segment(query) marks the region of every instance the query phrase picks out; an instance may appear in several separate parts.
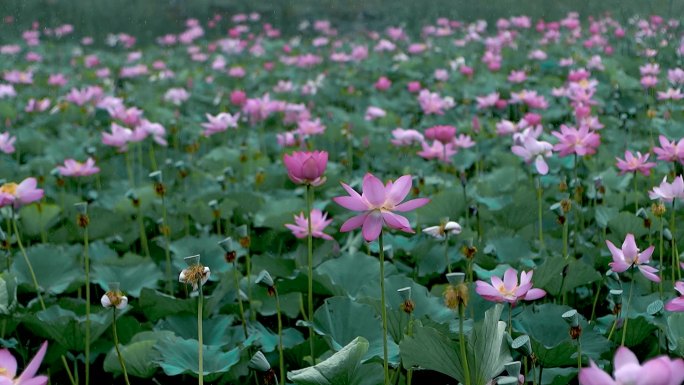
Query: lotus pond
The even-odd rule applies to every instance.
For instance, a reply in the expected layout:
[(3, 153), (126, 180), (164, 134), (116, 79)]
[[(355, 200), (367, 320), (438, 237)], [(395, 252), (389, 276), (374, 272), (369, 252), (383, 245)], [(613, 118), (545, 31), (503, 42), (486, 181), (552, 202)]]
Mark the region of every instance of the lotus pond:
[[(493, 22), (440, 18), (414, 32), (400, 26), (342, 34), (329, 20), (300, 20), (296, 37), (280, 31), (256, 13), (218, 13), (207, 20), (188, 19), (184, 28), (148, 44), (118, 30), (97, 41), (70, 25), (34, 24), (14, 40), (3, 39), (0, 48), (0, 384), (295, 384), (300, 385), (487, 384), (678, 385), (684, 382), (684, 262), (678, 247), (684, 247), (684, 166), (684, 32), (680, 20), (654, 15), (619, 21), (608, 16), (581, 17), (574, 12), (554, 21), (516, 15)], [(6, 15), (0, 31), (16, 22)]]

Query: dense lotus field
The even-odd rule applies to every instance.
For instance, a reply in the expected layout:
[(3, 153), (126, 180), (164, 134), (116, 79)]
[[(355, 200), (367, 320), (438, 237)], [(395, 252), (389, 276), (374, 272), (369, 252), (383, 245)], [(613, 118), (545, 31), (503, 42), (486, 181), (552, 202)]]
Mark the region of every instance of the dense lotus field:
[[(684, 265), (678, 248), (684, 249), (684, 93), (684, 30), (679, 21), (652, 15), (625, 20), (569, 14), (561, 20), (535, 20), (522, 16), (490, 22), (440, 19), (416, 32), (400, 27), (341, 34), (325, 19), (300, 23), (298, 37), (285, 36), (254, 13), (187, 21), (185, 29), (147, 44), (116, 30), (103, 42), (81, 34), (70, 25), (34, 25), (12, 41), (4, 31), (0, 43), (0, 346), (0, 384), (296, 384), (301, 385), (486, 384), (678, 385), (684, 383)], [(8, 31), (15, 19), (6, 16), (0, 30)]]

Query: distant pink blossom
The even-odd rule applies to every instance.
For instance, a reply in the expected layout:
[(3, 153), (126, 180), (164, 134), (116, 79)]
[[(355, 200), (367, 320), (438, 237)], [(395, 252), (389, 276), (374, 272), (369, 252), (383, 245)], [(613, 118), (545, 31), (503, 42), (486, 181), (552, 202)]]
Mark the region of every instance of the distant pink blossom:
[(508, 81), (515, 84), (524, 82), (527, 78), (527, 76), (524, 70), (516, 71), (517, 70), (512, 70), (508, 77)]
[(200, 124), (206, 129), (202, 132), (205, 137), (209, 137), (217, 133), (225, 131), (229, 128), (237, 128), (240, 113), (233, 115), (226, 113), (220, 113), (215, 116), (209, 114), (205, 114), (208, 121), (209, 122)]
[(655, 76), (651, 76), (649, 75), (647, 76), (643, 76), (640, 81), (641, 85), (645, 88), (653, 88), (657, 85), (658, 81), (658, 80)]
[(50, 107), (51, 103), (50, 99), (46, 98), (45, 98), (38, 100), (31, 98), (27, 103), (27, 104), (24, 110), (29, 113), (34, 112), (42, 112), (46, 110)]
[(0, 84), (0, 99), (7, 98), (12, 98), (16, 96), (16, 92), (14, 88), (11, 84)]
[(452, 143), (456, 148), (460, 148), (463, 149), (472, 147), (476, 145), (476, 144), (469, 135), (463, 134), (459, 135), (453, 139)]
[(538, 299), (543, 297), (547, 294), (543, 289), (533, 288), (532, 278), (534, 271), (526, 272), (522, 271), (519, 283), (518, 278), (518, 272), (512, 268), (508, 268), (504, 274), (503, 280), (497, 276), (491, 276), (491, 284), (480, 280), (476, 281), (476, 292), (486, 300), (494, 302), (504, 302), (509, 303), (514, 306), (521, 300), (529, 301)]
[(119, 152), (125, 152), (127, 149), (127, 145), (133, 135), (133, 131), (128, 128), (119, 125), (115, 123), (112, 123), (111, 128), (111, 132), (102, 132), (102, 143), (108, 146), (116, 147)]
[(365, 116), (365, 120), (370, 121), (378, 119), (386, 116), (386, 111), (378, 107), (373, 106), (369, 106), (366, 111)]
[(484, 109), (492, 107), (495, 107), (497, 103), (500, 99), (500, 95), (497, 91), (493, 93), (489, 94), (480, 97), (480, 96), (476, 97), (477, 104), (477, 108), (480, 109)]
[[(313, 238), (320, 238), (328, 240), (332, 240), (333, 238), (322, 231), (332, 222), (332, 218), (328, 220), (327, 214), (318, 209), (313, 209), (310, 214), (311, 222), (311, 233)], [(303, 212), (294, 216), (295, 224), (285, 224), (285, 227), (291, 230), (294, 236), (298, 238), (305, 238), (309, 235), (308, 226), (308, 221)]]
[(374, 85), (375, 89), (382, 91), (388, 90), (391, 86), (392, 84), (391, 80), (384, 76), (381, 76), (376, 82)]
[(58, 166), (57, 168), (61, 176), (78, 177), (83, 177), (92, 175), (100, 172), (100, 168), (95, 165), (95, 160), (89, 156), (85, 163), (81, 163), (73, 159), (67, 159), (64, 161), (64, 165)]
[(343, 188), (350, 195), (332, 198), (336, 203), (345, 208), (353, 211), (362, 212), (344, 222), (340, 229), (341, 232), (347, 232), (362, 226), (362, 233), (365, 240), (370, 242), (378, 238), (384, 225), (408, 233), (414, 233), (407, 218), (393, 212), (404, 212), (411, 211), (427, 204), (430, 200), (426, 198), (418, 198), (401, 203), (411, 191), (412, 183), (412, 175), (404, 175), (393, 182), (389, 181), (385, 185), (374, 175), (368, 173), (363, 177), (362, 194), (359, 194), (347, 184), (342, 183)]
[(407, 84), (407, 90), (411, 93), (415, 93), (420, 91), (422, 87), (420, 82), (418, 81), (412, 81)]
[(629, 151), (625, 151), (625, 158), (621, 159), (616, 157), (617, 163), (616, 165), (620, 171), (620, 175), (621, 175), (627, 172), (639, 172), (644, 175), (649, 176), (651, 168), (655, 167), (656, 163), (652, 162), (648, 162), (649, 154), (642, 155), (639, 151), (635, 156)]
[(299, 136), (303, 138), (306, 138), (312, 135), (320, 135), (325, 132), (326, 126), (321, 123), (321, 120), (317, 118), (318, 119), (312, 120), (300, 120), (297, 124), (297, 129), (296, 131)]
[(440, 141), (434, 140), (430, 146), (427, 142), (421, 142), (422, 150), (417, 153), (420, 156), (425, 159), (437, 159), (445, 163), (451, 162), (452, 155), (456, 155), (457, 151), (453, 143), (448, 143), (444, 144)]
[(456, 127), (447, 125), (440, 125), (428, 128), (425, 132), (425, 136), (427, 139), (436, 140), (444, 144), (452, 142), (455, 136), (457, 129)]
[(549, 170), (545, 159), (551, 156), (553, 147), (550, 143), (543, 141), (539, 141), (530, 135), (525, 141), (518, 145), (514, 145), (511, 149), (513, 153), (523, 158), (526, 163), (530, 163), (534, 160), (536, 169), (539, 174), (546, 175)]
[(609, 263), (611, 270), (617, 273), (621, 273), (633, 267), (637, 267), (646, 278), (654, 282), (660, 282), (660, 278), (655, 274), (658, 270), (646, 264), (650, 262), (651, 256), (654, 250), (654, 246), (651, 246), (642, 252), (637, 248), (634, 235), (628, 232), (620, 250), (609, 240), (605, 241), (612, 255), (613, 261)]
[(559, 139), (559, 143), (553, 146), (553, 150), (559, 152), (559, 156), (563, 157), (571, 154), (575, 154), (581, 156), (595, 154), (597, 149), (600, 144), (600, 135), (594, 132), (592, 132), (586, 127), (581, 127), (578, 129), (574, 127), (562, 124), (559, 131), (552, 132), (552, 135)]
[(236, 106), (240, 106), (244, 105), (247, 100), (247, 96), (245, 92), (241, 90), (235, 90), (231, 92), (230, 98), (231, 104), (232, 104)]
[(448, 81), (449, 77), (449, 74), (447, 70), (445, 69), (436, 69), (434, 73), (434, 78), (438, 81), (444, 82)]
[(442, 98), (439, 94), (433, 93), (426, 89), (420, 91), (418, 98), (419, 103), (424, 113), (427, 115), (435, 114), (436, 115), (443, 115), (445, 111), (454, 107), (455, 105), (452, 97), (446, 97)]
[(51, 74), (48, 78), (48, 85), (55, 86), (63, 86), (67, 84), (68, 80), (65, 75), (61, 73), (56, 73), (58, 74)]
[(16, 137), (12, 136), (11, 136), (9, 132), (5, 132), (1, 134), (0, 135), (0, 151), (6, 154), (11, 154), (15, 152), (15, 149), (14, 144), (16, 140)]
[(164, 95), (164, 100), (170, 102), (176, 106), (180, 106), (184, 102), (189, 99), (190, 95), (184, 88), (170, 88)]
[(683, 93), (678, 89), (669, 88), (664, 92), (657, 92), (657, 99), (660, 100), (679, 100), (684, 99), (684, 93)]
[(416, 130), (410, 129), (397, 128), (392, 131), (392, 136), (391, 143), (396, 146), (401, 147), (405, 146), (409, 146), (415, 143), (419, 143), (423, 142), (424, 138), (422, 134)]

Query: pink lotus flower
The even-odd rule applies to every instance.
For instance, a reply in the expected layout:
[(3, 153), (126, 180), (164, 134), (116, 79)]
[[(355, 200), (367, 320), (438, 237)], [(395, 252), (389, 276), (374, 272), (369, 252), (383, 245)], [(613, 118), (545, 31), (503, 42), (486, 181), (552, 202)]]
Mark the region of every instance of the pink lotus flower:
[(0, 151), (6, 154), (11, 154), (15, 152), (14, 144), (16, 140), (16, 137), (12, 136), (11, 136), (9, 132), (5, 132), (5, 133), (0, 134)]
[(512, 70), (508, 77), (508, 81), (515, 84), (524, 82), (527, 78), (527, 76), (524, 70), (519, 70), (521, 71)]
[[(313, 209), (310, 214), (311, 222), (312, 236), (316, 238), (320, 238), (328, 240), (334, 239), (329, 235), (324, 233), (323, 231), (332, 221), (332, 219), (327, 219), (327, 214), (318, 209)], [(308, 224), (307, 219), (303, 212), (294, 216), (295, 224), (285, 224), (285, 227), (291, 230), (294, 236), (298, 238), (306, 238), (308, 235)]]
[(112, 123), (111, 128), (111, 133), (103, 132), (102, 135), (102, 143), (109, 146), (116, 147), (119, 152), (125, 152), (127, 149), (127, 143), (132, 139), (133, 131), (127, 128), (121, 126), (115, 123)]
[(548, 166), (545, 160), (545, 157), (551, 157), (553, 147), (550, 143), (543, 141), (539, 141), (532, 136), (527, 136), (523, 142), (519, 145), (515, 145), (510, 149), (513, 153), (523, 158), (526, 163), (530, 163), (534, 159), (536, 168), (539, 174), (546, 175), (549, 171)]
[(424, 113), (427, 115), (433, 114), (438, 115), (443, 115), (445, 110), (450, 109), (455, 106), (454, 100), (450, 97), (446, 97), (442, 98), (439, 94), (433, 93), (426, 89), (420, 91), (418, 98), (419, 103)]
[(660, 185), (655, 187), (649, 192), (649, 196), (651, 200), (659, 199), (664, 202), (671, 202), (675, 199), (684, 199), (684, 178), (680, 175), (676, 177), (672, 183), (667, 183), (667, 177), (664, 177)]
[(630, 233), (628, 233), (622, 245), (622, 249), (618, 249), (610, 240), (605, 241), (612, 255), (613, 261), (609, 264), (614, 272), (619, 273), (623, 272), (632, 267), (637, 267), (644, 276), (648, 279), (655, 282), (660, 282), (660, 278), (654, 273), (659, 271), (651, 266), (646, 265), (649, 261), (654, 250), (654, 245), (640, 253), (636, 245), (634, 235)]
[(401, 203), (411, 191), (412, 179), (410, 175), (405, 175), (397, 179), (394, 183), (390, 181), (385, 185), (376, 177), (367, 172), (363, 180), (363, 191), (361, 195), (345, 183), (341, 184), (349, 195), (332, 198), (336, 203), (343, 207), (353, 211), (362, 211), (361, 214), (356, 215), (344, 222), (339, 231), (347, 232), (362, 226), (362, 233), (365, 240), (369, 242), (377, 239), (385, 223), (388, 227), (410, 233), (414, 232), (406, 218), (393, 212), (407, 212), (423, 206), (429, 202), (429, 198), (418, 198)]
[(384, 76), (383, 76), (378, 79), (374, 85), (375, 88), (380, 91), (384, 91), (390, 88), (392, 84), (391, 80)]
[(603, 371), (590, 359), (590, 368), (581, 368), (578, 378), (580, 385), (625, 385), (629, 384), (642, 385), (680, 385), (684, 380), (684, 362), (681, 358), (675, 359), (671, 359), (666, 356), (660, 356), (647, 361), (641, 366), (637, 357), (627, 347), (621, 346), (615, 352), (613, 377)]
[(457, 128), (453, 126), (442, 125), (440, 126), (434, 126), (426, 130), (425, 135), (426, 139), (436, 140), (444, 144), (452, 142), (455, 136)]
[(543, 297), (547, 294), (544, 290), (532, 287), (533, 285), (531, 281), (534, 271), (527, 272), (523, 271), (520, 278), (520, 282), (518, 285), (518, 272), (512, 268), (508, 268), (504, 274), (503, 280), (497, 276), (491, 276), (491, 284), (480, 280), (476, 281), (476, 292), (485, 299), (494, 302), (505, 302), (516, 305), (519, 300), (532, 301)]
[(179, 106), (189, 98), (190, 94), (183, 88), (172, 88), (166, 91), (164, 96), (164, 100), (170, 102), (175, 105)]
[(209, 122), (207, 123), (202, 123), (202, 126), (206, 129), (202, 132), (205, 137), (209, 137), (217, 133), (225, 131), (229, 128), (237, 128), (238, 121), (241, 114), (232, 115), (227, 113), (219, 113), (218, 115), (214, 116), (207, 114), (206, 115)]
[(422, 87), (419, 81), (412, 81), (407, 84), (407, 90), (411, 93), (415, 93), (420, 91)]
[(386, 116), (386, 111), (378, 107), (373, 106), (369, 106), (366, 111), (365, 116), (365, 120), (367, 121), (371, 121), (376, 119), (381, 118)]
[(461, 134), (456, 137), (455, 137), (451, 143), (458, 149), (459, 148), (463, 149), (472, 147), (476, 145), (476, 144), (469, 135), (463, 134)]
[(675, 284), (675, 289), (679, 292), (680, 296), (669, 301), (665, 305), (665, 309), (671, 312), (684, 312), (684, 281), (680, 281)]
[(45, 341), (34, 357), (26, 367), (23, 372), (19, 377), (16, 377), (17, 367), (17, 362), (13, 355), (6, 349), (0, 349), (0, 384), (5, 385), (45, 385), (48, 381), (48, 377), (43, 375), (35, 376), (45, 355), (47, 348), (47, 341)]
[(639, 172), (647, 176), (650, 174), (650, 169), (656, 166), (655, 162), (647, 162), (650, 154), (643, 155), (638, 151), (636, 157), (629, 151), (625, 151), (625, 160), (616, 157), (617, 163), (616, 165), (620, 171), (620, 175), (621, 175), (627, 172)]
[(669, 88), (664, 92), (657, 92), (657, 99), (660, 100), (679, 100), (684, 99), (684, 94), (678, 89)]
[(396, 146), (401, 147), (405, 146), (409, 146), (415, 143), (421, 143), (424, 139), (422, 134), (416, 130), (410, 129), (397, 128), (392, 131), (393, 140), (391, 138), (391, 143)]
[(596, 153), (596, 149), (600, 144), (600, 135), (594, 132), (591, 132), (588, 128), (583, 126), (578, 129), (571, 126), (561, 125), (560, 132), (556, 131), (552, 132), (552, 135), (556, 136), (560, 142), (553, 147), (553, 150), (559, 152), (559, 156), (563, 157), (574, 153), (580, 156), (589, 155)]
[(236, 106), (242, 106), (247, 100), (247, 96), (245, 92), (241, 90), (235, 90), (231, 92), (230, 98), (231, 104), (235, 105)]
[(657, 155), (657, 159), (662, 161), (673, 162), (678, 160), (684, 158), (684, 139), (680, 139), (679, 142), (674, 141), (670, 142), (668, 140), (663, 134), (659, 136), (660, 147), (653, 147), (653, 152)]
[(657, 85), (658, 81), (657, 77), (648, 75), (650, 76), (643, 76), (640, 81), (641, 85), (645, 88), (653, 88)]
[(324, 151), (303, 152), (295, 151), (291, 155), (285, 154), (283, 160), (288, 172), (288, 176), (295, 184), (309, 184), (313, 186), (321, 186), (327, 178), (323, 175), (326, 169), (328, 160), (328, 153)]
[(6, 183), (0, 186), (0, 208), (11, 204), (16, 208), (22, 205), (28, 204), (42, 199), (44, 195), (44, 191), (37, 188), (37, 179), (30, 177), (25, 179), (20, 183), (18, 184), (11, 182)]
[(422, 150), (417, 153), (420, 156), (425, 159), (437, 159), (445, 163), (451, 162), (451, 157), (457, 153), (453, 143), (448, 143), (444, 144), (441, 142), (436, 140), (430, 145), (426, 142), (421, 142)]
[(95, 161), (93, 158), (89, 157), (85, 163), (81, 163), (73, 159), (66, 159), (63, 166), (58, 166), (59, 173), (63, 176), (81, 177), (88, 176), (98, 173), (101, 170), (95, 165)]
[(50, 107), (51, 102), (49, 98), (45, 98), (38, 100), (31, 98), (27, 103), (26, 107), (25, 108), (25, 112), (42, 112), (46, 110)]

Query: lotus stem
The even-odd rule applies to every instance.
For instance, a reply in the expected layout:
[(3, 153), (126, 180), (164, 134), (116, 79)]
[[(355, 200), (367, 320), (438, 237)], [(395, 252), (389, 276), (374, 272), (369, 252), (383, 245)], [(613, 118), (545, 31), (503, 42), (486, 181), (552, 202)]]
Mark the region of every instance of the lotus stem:
[(199, 373), (198, 384), (203, 385), (204, 381), (203, 358), (203, 285), (201, 281), (199, 283), (198, 308), (197, 322), (198, 330), (198, 368)]
[(274, 288), (275, 293), (277, 317), (278, 327), (279, 346), (278, 344), (279, 356), (280, 378), (280, 383), (285, 384), (286, 382), (284, 360), (283, 348), (282, 319), (280, 303), (279, 297), (277, 289)]
[(634, 273), (632, 269), (631, 276), (630, 288), (629, 292), (628, 299), (624, 313), (625, 316), (621, 341), (621, 346), (625, 346), (625, 341), (628, 323), (629, 315), (629, 309), (633, 292), (634, 282)]
[(169, 295), (173, 295), (173, 283), (171, 265), (170, 242), (170, 229), (167, 223), (167, 212), (165, 194), (163, 194), (161, 198), (162, 202), (162, 233), (164, 238), (165, 244), (165, 252), (166, 274), (166, 281), (167, 291)]
[(383, 233), (381, 229), (378, 240), (379, 244), (380, 270), (380, 279), (381, 301), (381, 309), (383, 332), (383, 359), (384, 381), (385, 385), (390, 385), (388, 351), (387, 334), (388, 332), (385, 294), (384, 273), (384, 256)]
[(459, 338), (460, 350), (462, 358), (462, 364), (464, 369), (465, 381), (465, 385), (471, 385), (470, 371), (469, 368), (465, 340), (465, 336), (463, 330), (463, 320), (465, 316), (465, 307), (461, 300), (459, 302)]
[(140, 237), (141, 244), (146, 257), (151, 258), (150, 253), (144, 224), (144, 220), (142, 212), (142, 209), (138, 204), (137, 209), (137, 219), (139, 227)]
[(313, 190), (311, 184), (306, 184), (306, 214), (308, 231), (307, 232), (307, 252), (308, 274), (308, 310), (309, 332), (309, 340), (312, 365), (315, 365), (315, 355), (314, 332), (312, 324), (313, 320), (313, 243), (312, 226), (311, 215), (313, 195)]
[(118, 345), (119, 345), (118, 339), (116, 321), (117, 323), (116, 314), (116, 306), (112, 306), (113, 314), (113, 322), (112, 326), (114, 342), (115, 349), (123, 372), (124, 378), (126, 385), (130, 385), (130, 384), (124, 360)]
[(233, 263), (234, 282), (236, 293), (238, 301), (240, 315), (241, 319), (242, 327), (245, 339), (249, 338), (248, 337), (247, 324), (245, 316), (244, 307), (240, 293), (239, 278), (237, 267), (237, 258)]
[(90, 272), (89, 249), (89, 243), (88, 228), (86, 224), (84, 228), (84, 256), (85, 266), (86, 286), (85, 290), (86, 296), (86, 319), (85, 342), (85, 384), (89, 385), (90, 369), (90, 353), (91, 335), (90, 304)]
[(444, 253), (445, 263), (447, 267), (447, 273), (451, 273), (451, 267), (449, 259), (448, 251), (449, 247), (449, 232), (447, 231), (445, 232), (444, 247)]
[(664, 268), (663, 257), (664, 235), (663, 237), (664, 225), (664, 220), (662, 216), (660, 218), (659, 247), (659, 265), (660, 269), (659, 274), (660, 280), (659, 285), (660, 297), (662, 301), (664, 293), (663, 284), (663, 276)]
[(537, 186), (536, 186), (538, 206), (538, 225), (539, 247), (540, 251), (544, 250), (545, 246), (543, 236), (542, 203), (542, 199), (543, 187), (541, 182), (541, 178), (536, 178)]

